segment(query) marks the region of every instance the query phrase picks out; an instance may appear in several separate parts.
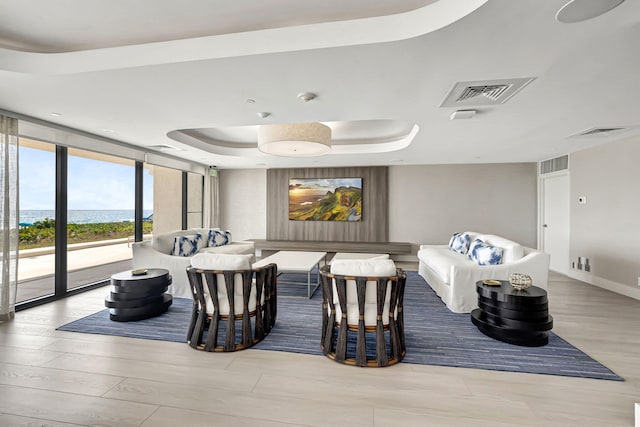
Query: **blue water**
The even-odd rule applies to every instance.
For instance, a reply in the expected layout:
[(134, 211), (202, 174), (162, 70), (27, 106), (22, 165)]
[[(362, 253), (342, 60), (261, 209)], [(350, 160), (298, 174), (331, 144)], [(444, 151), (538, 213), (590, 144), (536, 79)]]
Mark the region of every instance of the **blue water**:
[[(134, 222), (134, 209), (129, 210), (68, 210), (68, 223), (82, 224), (93, 223), (120, 222), (127, 221)], [(55, 219), (55, 210), (20, 210), (19, 223), (33, 223), (37, 221), (41, 221), (47, 218)], [(152, 214), (152, 210), (143, 210), (143, 219)]]

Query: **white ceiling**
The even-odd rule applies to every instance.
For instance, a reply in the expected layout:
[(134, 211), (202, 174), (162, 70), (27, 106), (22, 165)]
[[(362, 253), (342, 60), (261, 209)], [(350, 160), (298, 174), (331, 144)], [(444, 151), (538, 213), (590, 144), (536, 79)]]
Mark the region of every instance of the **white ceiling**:
[[(137, 2), (111, 1), (18, 1), (0, 0), (0, 77), (0, 108), (144, 147), (170, 145), (181, 149), (170, 154), (184, 159), (221, 168), (510, 162), (537, 161), (623, 138), (640, 138), (640, 1), (629, 0), (600, 17), (573, 24), (559, 24), (553, 17), (568, 0), (449, 0), (345, 1), (278, 0), (192, 1), (146, 0)], [(374, 137), (361, 127), (365, 120), (401, 123), (405, 130), (416, 124), (418, 132), (409, 146), (392, 152), (361, 154), (332, 154), (310, 159), (271, 157), (252, 150), (218, 155), (201, 142), (171, 139), (168, 134), (191, 129), (209, 137), (260, 124), (307, 122), (355, 122), (353, 139)], [(502, 105), (481, 106), (473, 119), (450, 121), (449, 116), (456, 109), (439, 107), (455, 82), (532, 77), (536, 79)], [(627, 132), (588, 138), (567, 138), (590, 127), (631, 127)], [(318, 99), (304, 103), (296, 95), (307, 91), (317, 93)], [(256, 112), (272, 113), (265, 120), (257, 117)]]

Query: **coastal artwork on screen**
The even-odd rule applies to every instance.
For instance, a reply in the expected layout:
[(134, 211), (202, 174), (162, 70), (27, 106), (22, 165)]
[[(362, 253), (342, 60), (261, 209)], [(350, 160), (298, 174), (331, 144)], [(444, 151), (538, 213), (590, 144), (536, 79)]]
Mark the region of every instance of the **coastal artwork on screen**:
[(362, 178), (299, 178), (289, 180), (289, 220), (302, 221), (341, 221), (362, 222)]

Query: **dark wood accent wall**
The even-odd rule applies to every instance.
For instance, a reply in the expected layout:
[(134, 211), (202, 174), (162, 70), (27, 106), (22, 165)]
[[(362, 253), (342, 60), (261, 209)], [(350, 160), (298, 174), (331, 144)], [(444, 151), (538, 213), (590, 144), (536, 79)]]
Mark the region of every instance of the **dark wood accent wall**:
[[(267, 171), (267, 240), (293, 240), (383, 242), (388, 242), (388, 167), (346, 167), (344, 168), (325, 168), (271, 169)], [(363, 192), (363, 214), (361, 222), (309, 221), (294, 221), (288, 219), (288, 184), (290, 178), (362, 178)]]

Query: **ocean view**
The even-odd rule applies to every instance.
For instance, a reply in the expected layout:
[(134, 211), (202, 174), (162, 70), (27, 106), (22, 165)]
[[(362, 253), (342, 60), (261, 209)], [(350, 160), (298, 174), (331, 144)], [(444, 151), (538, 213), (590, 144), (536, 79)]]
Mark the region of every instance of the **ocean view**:
[[(74, 224), (103, 223), (129, 221), (134, 222), (134, 209), (128, 210), (68, 210), (68, 224)], [(55, 219), (55, 210), (20, 210), (19, 223), (33, 223), (37, 221), (41, 221), (47, 218)], [(152, 214), (152, 210), (143, 210), (143, 218), (147, 218)]]

